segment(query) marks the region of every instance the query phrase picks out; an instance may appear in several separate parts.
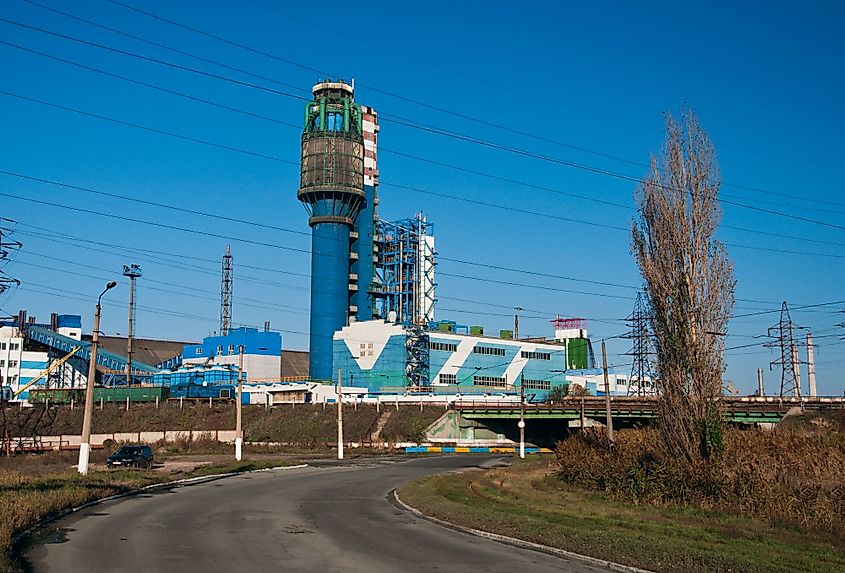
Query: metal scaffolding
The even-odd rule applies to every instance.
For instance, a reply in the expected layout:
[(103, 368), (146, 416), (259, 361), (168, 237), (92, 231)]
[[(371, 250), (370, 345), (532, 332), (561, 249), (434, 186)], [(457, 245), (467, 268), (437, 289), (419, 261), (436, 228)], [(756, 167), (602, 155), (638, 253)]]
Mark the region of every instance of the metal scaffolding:
[(371, 290), (376, 298), (376, 316), (403, 324), (424, 327), (434, 320), (435, 302), (435, 280), (436, 252), (434, 248), (433, 225), (420, 213), (416, 217), (393, 222), (377, 219), (375, 242), (378, 255), (375, 265), (376, 271), (376, 283)]
[(421, 325), (412, 325), (408, 327), (406, 343), (407, 355), (406, 370), (409, 386), (413, 389), (418, 389), (430, 386), (429, 353), (429, 340), (427, 328)]

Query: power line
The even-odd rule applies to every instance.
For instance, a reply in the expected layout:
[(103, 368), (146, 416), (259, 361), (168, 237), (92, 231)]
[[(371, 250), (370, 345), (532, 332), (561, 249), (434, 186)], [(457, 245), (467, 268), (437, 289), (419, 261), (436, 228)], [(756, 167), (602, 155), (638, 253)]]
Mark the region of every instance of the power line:
[(0, 90), (0, 94), (58, 109), (106, 121), (113, 123), (179, 139), (239, 153), (251, 156), (297, 166), (300, 165), (296, 162), (283, 159), (278, 157), (246, 150), (226, 145), (211, 142), (155, 128), (153, 128), (73, 108), (2, 90)]
[[(552, 157), (500, 144), (439, 128), (428, 128), (419, 124), (403, 123), (408, 126), (453, 138), (524, 156), (551, 162), (586, 171), (632, 182), (643, 183), (643, 178), (628, 175), (597, 167)], [(0, 21), (81, 43), (183, 70), (250, 87), (301, 100), (308, 100), (303, 97), (258, 85), (202, 71), (111, 47), (21, 23), (0, 17)], [(789, 213), (777, 211), (722, 198), (721, 203), (777, 216), (838, 229), (845, 230), (845, 226), (838, 225)], [(384, 148), (380, 150), (394, 153), (403, 156), (483, 176), (490, 176), (482, 172), (419, 157), (389, 149)], [(287, 63), (315, 71), (319, 71), (276, 56), (235, 43), (211, 34), (210, 37), (271, 57)], [(567, 194), (585, 200), (598, 202), (627, 209), (633, 209), (629, 206), (596, 199), (591, 197)], [(126, 8), (158, 18), (162, 18), (113, 0), (108, 0)], [(173, 24), (207, 35), (207, 33), (164, 19)], [(94, 68), (83, 66), (96, 71), (101, 71)], [(523, 184), (520, 182), (508, 181), (512, 183)], [(7, 45), (19, 47), (13, 44), (7, 43)], [(561, 192), (556, 189), (552, 192)], [(386, 113), (381, 115), (386, 118)]]
[[(541, 93), (524, 91), (509, 85), (490, 81), (490, 77), (474, 75), (392, 49), (352, 34), (327, 27), (324, 22), (319, 23), (279, 10), (277, 6), (265, 4), (256, 0), (248, 0), (253, 4), (278, 13), (288, 18), (292, 18), (320, 28), (321, 31), (326, 31), (349, 38), (384, 51), (439, 69), (468, 78), (476, 82), (482, 82), (497, 88), (509, 91), (516, 94), (547, 102), (562, 107), (618, 123), (624, 123), (639, 128), (653, 131), (652, 127), (637, 123), (621, 117), (614, 117), (591, 110), (579, 107), (546, 97)], [(841, 167), (839, 164), (771, 152), (753, 151), (781, 158), (786, 158), (801, 162)], [(561, 142), (522, 132), (496, 124), (491, 126), (549, 143), (567, 146)], [(753, 187), (728, 183), (724, 183), (727, 186), (803, 200), (803, 197), (772, 192)], [(641, 164), (621, 157), (605, 154), (577, 146), (570, 146), (574, 149), (599, 156), (639, 165)], [(730, 145), (724, 146), (746, 152), (750, 150)], [(454, 111), (447, 109), (437, 109), (451, 115)], [(391, 93), (378, 90), (372, 90), (384, 94), (392, 97)], [(828, 201), (820, 201), (840, 206), (844, 204)], [(419, 103), (424, 107), (430, 107), (426, 104)]]
[[(92, 214), (132, 221), (138, 223), (154, 225), (186, 232), (193, 232), (201, 234), (209, 234), (208, 232), (132, 218), (75, 207), (2, 193), (2, 195), (26, 201), (30, 201), (55, 207), (81, 211)], [(637, 288), (628, 285), (583, 279), (508, 267), (455, 259), (443, 258), (455, 262), (496, 269), (561, 279), (624, 288)], [(237, 237), (211, 234), (211, 236), (253, 243), (258, 245), (269, 246), (306, 253), (310, 251), (257, 241), (244, 240)], [(95, 192), (86, 188), (56, 182), (44, 179), (24, 177), (42, 182), (56, 184), (66, 187)], [(591, 293), (580, 291), (574, 291), (566, 289), (556, 289), (567, 292), (624, 299), (628, 298), (600, 293)], [(185, 210), (197, 214), (224, 218), (242, 223), (260, 225), (246, 220), (228, 218), (193, 210)], [(485, 280), (489, 282), (494, 280), (442, 272), (440, 275), (473, 280)], [(499, 281), (503, 284), (509, 284), (513, 286), (528, 286), (526, 287), (548, 289), (553, 287), (541, 287), (537, 285), (528, 285), (504, 281)], [(179, 210), (176, 207), (139, 200), (144, 203)], [(0, 171), (0, 173), (10, 174), (16, 176), (20, 175), (6, 171)], [(291, 230), (273, 226), (266, 227), (281, 230)], [(125, 197), (112, 194), (108, 194), (121, 198)], [(752, 316), (753, 314), (739, 316)]]
[[(231, 146), (220, 144), (146, 126), (88, 112), (5, 91), (0, 89), (0, 94), (11, 96), (31, 102), (115, 123), (121, 125), (148, 131), (159, 134), (223, 149), (261, 158), (298, 166), (296, 162), (268, 155), (245, 150)], [(770, 251), (808, 256), (822, 256), (839, 257), (839, 255), (831, 255), (819, 253), (779, 250), (729, 243), (725, 245), (756, 250)], [(481, 175), (529, 187), (577, 197), (581, 196), (545, 187), (476, 172)], [(511, 207), (498, 206), (509, 210), (522, 211)], [(414, 189), (410, 187), (393, 185), (410, 189)], [(465, 170), (466, 169), (456, 166), (457, 169)], [(445, 193), (438, 195), (449, 197)], [(608, 203), (600, 200), (595, 201), (602, 203)], [(81, 188), (76, 187), (80, 190), (89, 190)], [(619, 231), (624, 229), (618, 226)], [(18, 175), (11, 172), (7, 174)], [(496, 206), (494, 203), (489, 206)], [(603, 226), (597, 223), (592, 224)], [(568, 219), (572, 221), (578, 220)], [(581, 221), (590, 224), (589, 222)]]
[[(424, 102), (359, 81), (358, 85), (384, 95), (442, 113), (512, 133), (540, 140), (546, 143), (551, 143), (584, 152), (615, 160), (642, 166), (643, 164), (634, 161), (546, 138), (504, 126), (490, 121)], [(116, 0), (107, 0), (111, 3), (143, 15), (218, 41), (304, 70), (314, 72), (325, 76), (340, 77), (334, 74), (267, 52), (179, 22)], [(737, 187), (758, 191), (763, 190), (741, 186)], [(794, 197), (803, 201), (803, 197)], [(536, 93), (531, 95), (536, 98)]]

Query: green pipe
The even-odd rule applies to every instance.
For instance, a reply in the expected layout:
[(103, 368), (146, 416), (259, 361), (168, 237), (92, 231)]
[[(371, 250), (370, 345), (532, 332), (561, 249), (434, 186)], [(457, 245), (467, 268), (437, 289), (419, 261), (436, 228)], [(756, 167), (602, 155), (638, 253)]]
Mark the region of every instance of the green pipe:
[(350, 100), (347, 98), (343, 98), (343, 131), (348, 133), (350, 129)]
[(361, 108), (360, 104), (356, 103), (352, 103), (353, 114), (356, 120), (357, 133), (361, 134), (363, 132), (362, 117), (363, 114)]
[(305, 131), (310, 131), (309, 127), (311, 115), (311, 108), (314, 102), (307, 102), (305, 108), (305, 118), (304, 125)]
[(326, 101), (325, 97), (319, 99), (319, 121), (320, 125), (319, 130), (324, 132), (326, 129)]

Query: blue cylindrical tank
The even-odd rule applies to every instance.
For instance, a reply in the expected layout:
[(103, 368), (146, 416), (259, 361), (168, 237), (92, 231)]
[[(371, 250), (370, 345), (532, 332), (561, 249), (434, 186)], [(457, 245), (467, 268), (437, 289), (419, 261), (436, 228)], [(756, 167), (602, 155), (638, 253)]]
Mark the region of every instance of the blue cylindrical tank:
[(333, 378), (332, 365), (332, 341), (334, 332), (346, 324), (349, 303), (348, 290), (349, 255), (348, 251), (349, 237), (349, 226), (342, 223), (325, 222), (313, 226), (312, 234), (311, 286), (310, 333), (310, 378), (323, 380)]

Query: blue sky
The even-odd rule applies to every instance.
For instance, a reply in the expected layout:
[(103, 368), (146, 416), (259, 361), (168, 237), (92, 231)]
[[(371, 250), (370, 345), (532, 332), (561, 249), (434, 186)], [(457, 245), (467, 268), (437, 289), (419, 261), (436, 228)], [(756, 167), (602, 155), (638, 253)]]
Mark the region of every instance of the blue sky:
[[(432, 134), (396, 123), (403, 118), (569, 162), (640, 178), (663, 138), (663, 113), (692, 105), (717, 147), (726, 200), (811, 219), (807, 222), (725, 204), (721, 235), (736, 266), (738, 316), (729, 326), (727, 379), (746, 392), (755, 388), (757, 367), (764, 367), (767, 390), (775, 391), (780, 373), (767, 365), (778, 357), (757, 338), (778, 321), (781, 300), (790, 302), (796, 323), (814, 330), (819, 392), (841, 395), (845, 386), (845, 342), (840, 341), (845, 304), (797, 308), (845, 299), (842, 169), (843, 48), (838, 29), (844, 12), (838, 3), (525, 3), (483, 2), (406, 4), (370, 2), (350, 19), (348, 3), (303, 4), (256, 1), (183, 2), (120, 0), (146, 11), (279, 57), (274, 59), (197, 34), (104, 0), (73, 3), (37, 2), (124, 32), (268, 78), (258, 79), (83, 23), (20, 0), (8, 0), (0, 9), (1, 18), (300, 96), (325, 74), (356, 79), (356, 99), (380, 111), (381, 216), (395, 220), (423, 211), (435, 225), (440, 262), (438, 316), (495, 330), (512, 326), (511, 307), (522, 305), (521, 334), (550, 335), (553, 314), (587, 317), (594, 338), (621, 334), (640, 279), (629, 250), (634, 182)], [(110, 122), (1, 94), (2, 170), (286, 229), (228, 222), (2, 175), (2, 193), (159, 223), (154, 226), (0, 196), (0, 215), (17, 221), (15, 237), (25, 244), (5, 270), (24, 284), (0, 299), (0, 307), (10, 313), (22, 308), (45, 320), (51, 311), (83, 314), (86, 325), (102, 282), (118, 276), (122, 264), (136, 262), (145, 270), (139, 285), (138, 335), (196, 341), (217, 327), (219, 308), (219, 259), (230, 242), (236, 259), (234, 322), (282, 329), (286, 348), (307, 349), (310, 240), (305, 211), (296, 199), (302, 100), (136, 59), (0, 21), (0, 40), (254, 114), (259, 118), (197, 102), (0, 44), (1, 91), (271, 157), (262, 158)], [(127, 286), (107, 294), (103, 330), (125, 333)], [(611, 364), (627, 364), (626, 341), (610, 340)], [(516, 208), (519, 212), (413, 191), (406, 187)], [(518, 270), (502, 270), (466, 265), (459, 259)], [(569, 280), (563, 277), (615, 284), (608, 286)]]

